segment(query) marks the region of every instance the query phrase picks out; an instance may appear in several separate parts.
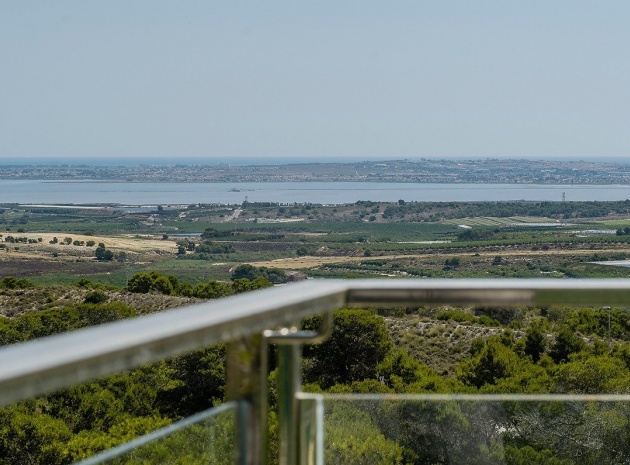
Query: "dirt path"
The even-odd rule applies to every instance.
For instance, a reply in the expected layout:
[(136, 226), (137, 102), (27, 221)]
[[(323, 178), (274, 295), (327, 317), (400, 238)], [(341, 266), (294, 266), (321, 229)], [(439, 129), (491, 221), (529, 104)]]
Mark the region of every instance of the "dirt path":
[[(273, 260), (269, 261), (249, 262), (255, 266), (259, 266), (274, 267), (284, 269), (307, 269), (329, 264), (338, 263), (360, 262), (367, 260), (421, 259), (419, 260), (433, 258), (441, 253), (438, 252), (429, 254), (402, 254), (375, 256), (368, 257), (362, 256), (346, 256), (320, 257), (308, 256)], [(469, 252), (443, 254), (446, 256), (462, 256), (467, 255), (492, 256), (512, 257), (519, 256), (544, 256), (552, 254), (555, 255), (591, 255), (595, 253), (612, 253), (619, 252), (623, 249), (600, 249), (596, 250), (584, 249), (564, 249), (560, 250), (543, 250), (533, 251), (529, 250), (487, 251), (480, 251), (473, 254)]]

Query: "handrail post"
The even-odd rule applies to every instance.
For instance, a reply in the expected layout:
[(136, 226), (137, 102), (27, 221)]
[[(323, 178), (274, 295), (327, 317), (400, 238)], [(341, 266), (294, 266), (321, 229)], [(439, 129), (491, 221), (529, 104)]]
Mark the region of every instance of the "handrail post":
[(267, 456), (267, 397), (266, 382), (267, 352), (261, 335), (251, 336), (228, 344), (227, 357), (227, 378), (226, 393), (227, 400), (238, 401), (236, 428), (236, 457), (235, 464), (240, 465), (265, 465)]
[(298, 465), (298, 431), (299, 427), (298, 416), (298, 401), (295, 394), (301, 390), (301, 345), (278, 345), (278, 413), (279, 435), (279, 465)]
[(324, 461), (324, 444), (323, 440), (324, 420), (324, 412), (323, 399), (322, 395), (312, 395), (306, 398), (301, 398), (299, 402), (299, 449), (298, 453), (300, 465), (323, 465)]
[(297, 323), (291, 326), (274, 331), (267, 331), (263, 333), (267, 342), (277, 344), (278, 350), (278, 413), (279, 435), (279, 465), (298, 465), (300, 461), (300, 416), (297, 395), (301, 390), (302, 383), (301, 374), (301, 362), (302, 344), (320, 344), (331, 335), (333, 328), (333, 317), (331, 311), (323, 315), (319, 332), (309, 331), (301, 331)]

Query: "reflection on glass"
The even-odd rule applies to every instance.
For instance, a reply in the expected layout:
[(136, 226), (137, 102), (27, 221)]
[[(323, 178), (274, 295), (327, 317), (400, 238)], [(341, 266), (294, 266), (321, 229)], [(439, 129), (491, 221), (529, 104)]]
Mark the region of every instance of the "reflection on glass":
[(230, 465), (234, 463), (235, 404), (227, 403), (221, 406), (190, 417), (130, 442), (104, 452), (82, 462), (78, 465), (158, 465), (205, 465), (209, 464), (218, 465)]
[(324, 461), (325, 465), (378, 464), (537, 464), (558, 465), (581, 464), (630, 464), (630, 396), (536, 396), (492, 396), (485, 400), (478, 396), (363, 396), (359, 395), (341, 396), (320, 396), (324, 409)]

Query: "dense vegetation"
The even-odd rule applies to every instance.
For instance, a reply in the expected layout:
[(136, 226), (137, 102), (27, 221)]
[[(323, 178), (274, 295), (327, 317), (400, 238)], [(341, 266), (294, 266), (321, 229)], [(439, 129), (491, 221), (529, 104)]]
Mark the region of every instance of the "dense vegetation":
[[(225, 382), (225, 350), (223, 345), (205, 349), (126, 373), (78, 386), (0, 410), (0, 464), (36, 464), (49, 465), (70, 463), (116, 445), (222, 402)], [(15, 318), (0, 318), (0, 344), (4, 345), (131, 317), (136, 314), (134, 309), (120, 302), (86, 303), (26, 313)], [(134, 292), (174, 292), (173, 279), (157, 273), (135, 275), (128, 284)], [(252, 282), (241, 277), (232, 283), (207, 282), (205, 286), (198, 286), (198, 294), (210, 293), (210, 289), (223, 295), (229, 295), (271, 285), (262, 279)], [(105, 295), (101, 288), (83, 280), (79, 285), (96, 287), (86, 296), (86, 300), (101, 300)], [(156, 288), (140, 289), (136, 286), (147, 278)], [(189, 283), (180, 283), (185, 288), (191, 288)]]
[(158, 292), (162, 294), (209, 299), (214, 299), (252, 290), (260, 289), (271, 286), (271, 282), (261, 275), (256, 275), (251, 279), (244, 277), (237, 277), (231, 282), (209, 281), (211, 282), (201, 283), (193, 287), (189, 282), (185, 281), (181, 282), (173, 275), (164, 275), (158, 272), (152, 272), (148, 273), (137, 273), (129, 280), (127, 288), (130, 292), (139, 293)]
[[(441, 375), (434, 369), (419, 362), (389, 336), (381, 319), (371, 312), (357, 310), (340, 312), (335, 317), (335, 331), (330, 341), (305, 351), (305, 376), (310, 390), (349, 393), (493, 393), (627, 393), (630, 388), (630, 345), (626, 311), (611, 310), (611, 332), (626, 341), (618, 340), (609, 348), (602, 338), (607, 334), (607, 312), (588, 308), (531, 308), (512, 311), (519, 316), (494, 336), (472, 339), (467, 354), (455, 366), (453, 375)], [(527, 464), (532, 463), (567, 464), (626, 463), (630, 457), (630, 449), (627, 445), (629, 412), (625, 404), (588, 402), (544, 403), (527, 402), (483, 403), (448, 401), (433, 402), (406, 399), (376, 402), (332, 400), (327, 402), (328, 459), (334, 463), (343, 456), (343, 463), (484, 464), (490, 463)], [(509, 327), (521, 327), (517, 332)]]
[[(626, 393), (630, 387), (630, 322), (625, 309), (561, 308), (477, 308), (346, 310), (335, 312), (333, 335), (325, 344), (304, 348), (304, 380), (307, 391), (339, 393), (601, 393)], [(380, 402), (329, 401), (326, 426), (329, 460), (349, 463), (447, 464), (508, 463), (625, 463), (630, 454), (623, 446), (610, 449), (597, 446), (611, 439), (624, 445), (630, 412), (621, 404), (574, 403), (566, 404), (507, 403), (499, 405), (407, 400)], [(224, 347), (218, 346), (69, 389), (0, 410), (0, 463), (66, 464), (222, 402), (225, 382)], [(86, 303), (28, 313), (15, 318), (0, 320), (0, 341), (5, 344), (134, 316), (134, 309), (121, 303)], [(444, 351), (459, 351), (461, 356), (448, 367), (435, 360), (429, 365), (419, 361), (411, 334), (418, 318), (430, 325), (435, 336), (421, 345), (428, 352), (440, 340)], [(404, 337), (388, 328), (392, 323), (403, 327), (410, 321)], [(318, 316), (304, 322), (305, 328), (317, 328), (320, 323)], [(171, 282), (168, 277), (153, 272), (151, 282)], [(473, 337), (488, 327), (494, 331), (492, 336)], [(129, 281), (130, 288), (147, 276), (136, 275)], [(449, 338), (443, 339), (445, 328), (455, 328)], [(611, 347), (607, 345), (609, 315)], [(98, 285), (87, 296), (99, 295)], [(572, 425), (565, 430), (559, 429), (559, 424)], [(164, 292), (160, 287), (148, 292)], [(273, 387), (275, 374), (269, 376)]]
[(413, 215), (428, 215), (432, 221), (466, 217), (480, 217), (491, 216), (495, 217), (528, 216), (570, 219), (568, 218), (586, 218), (605, 217), (612, 213), (624, 215), (630, 214), (630, 200), (609, 202), (596, 201), (588, 202), (469, 202), (442, 202), (438, 203), (422, 202), (405, 202), (386, 207), (383, 215), (389, 218), (397, 218), (401, 219)]

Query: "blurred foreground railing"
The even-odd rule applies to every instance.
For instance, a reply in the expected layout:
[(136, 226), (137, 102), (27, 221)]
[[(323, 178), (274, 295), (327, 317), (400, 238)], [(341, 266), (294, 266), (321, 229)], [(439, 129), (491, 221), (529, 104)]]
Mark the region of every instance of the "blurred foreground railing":
[(329, 315), (333, 310), (348, 306), (418, 306), (429, 304), (530, 305), (573, 304), (604, 306), (627, 305), (630, 301), (630, 280), (316, 280), (238, 295), (219, 300), (6, 347), (0, 350), (0, 404), (5, 405), (98, 377), (133, 368), (220, 342), (228, 342), (226, 397), (236, 405), (235, 435), (236, 461), (240, 464), (264, 463), (266, 455), (266, 410), (267, 344), (279, 345), (279, 374), (278, 385), (281, 464), (322, 463), (322, 448), (321, 400), (301, 398), (298, 394), (300, 390), (300, 348), (302, 344), (320, 342), (329, 328), (322, 328), (323, 334), (299, 331), (299, 322), (303, 318), (319, 314)]

